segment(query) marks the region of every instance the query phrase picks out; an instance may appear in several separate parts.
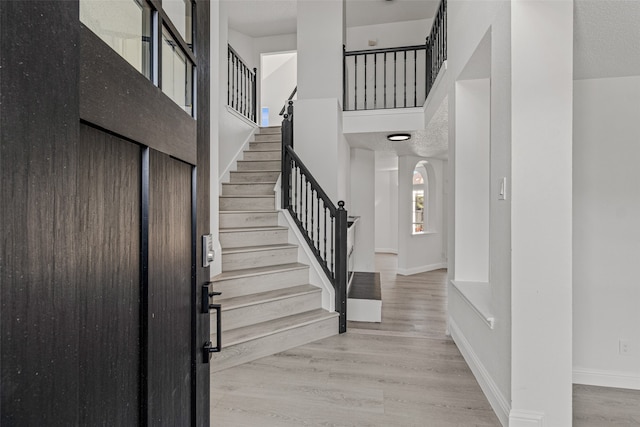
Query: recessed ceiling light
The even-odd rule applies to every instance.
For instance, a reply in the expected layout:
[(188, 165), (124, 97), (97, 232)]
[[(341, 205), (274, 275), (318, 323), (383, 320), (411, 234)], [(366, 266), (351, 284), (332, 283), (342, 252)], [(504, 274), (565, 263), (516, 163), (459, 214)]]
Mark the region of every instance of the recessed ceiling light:
[(395, 134), (391, 134), (386, 137), (390, 141), (398, 142), (399, 141), (405, 141), (410, 139), (411, 135), (407, 133), (399, 133)]

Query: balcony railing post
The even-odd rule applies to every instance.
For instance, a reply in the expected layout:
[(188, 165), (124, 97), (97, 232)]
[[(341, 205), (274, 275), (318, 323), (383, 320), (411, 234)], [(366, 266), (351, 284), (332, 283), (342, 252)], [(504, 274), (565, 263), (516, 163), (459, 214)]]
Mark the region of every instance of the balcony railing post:
[(251, 106), (252, 110), (251, 114), (251, 118), (253, 122), (256, 122), (257, 114), (257, 68), (253, 68), (252, 91), (252, 101)]
[(346, 333), (347, 325), (347, 282), (348, 276), (347, 231), (348, 223), (347, 212), (344, 208), (344, 201), (339, 201), (336, 213), (335, 242), (336, 242), (335, 255), (335, 300), (336, 310), (339, 314), (339, 333)]
[(288, 209), (290, 205), (291, 179), (291, 159), (287, 151), (287, 147), (293, 148), (293, 101), (289, 101), (288, 107), (282, 123), (282, 143), (281, 166), (281, 209)]
[(343, 98), (342, 100), (343, 110), (347, 111), (347, 78), (346, 57), (346, 45), (343, 44)]
[(425, 97), (428, 97), (429, 92), (431, 84), (430, 85), (431, 80), (432, 64), (432, 49), (429, 48), (430, 39), (428, 36), (426, 39), (426, 59), (425, 68), (426, 72), (425, 87)]

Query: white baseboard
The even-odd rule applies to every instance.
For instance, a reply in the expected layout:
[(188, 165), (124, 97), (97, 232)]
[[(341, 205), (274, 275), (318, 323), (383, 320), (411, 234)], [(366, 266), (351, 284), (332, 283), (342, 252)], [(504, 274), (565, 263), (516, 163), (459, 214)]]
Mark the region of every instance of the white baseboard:
[(517, 410), (511, 410), (509, 416), (509, 427), (544, 427), (544, 413), (537, 412), (533, 411)]
[(573, 372), (573, 383), (578, 384), (629, 389), (640, 390), (640, 375), (625, 372), (609, 371), (574, 367)]
[(397, 255), (398, 254), (398, 250), (397, 249), (389, 248), (375, 248), (374, 252), (377, 253), (388, 253)]
[(449, 315), (449, 330), (453, 339), (470, 368), (502, 425), (513, 427), (509, 422), (511, 409), (510, 403), (505, 397), (471, 346), (454, 320)]
[(438, 269), (447, 268), (447, 263), (437, 263), (435, 264), (425, 265), (408, 269), (404, 269), (398, 268), (397, 273), (404, 276), (416, 274), (426, 272), (433, 271)]

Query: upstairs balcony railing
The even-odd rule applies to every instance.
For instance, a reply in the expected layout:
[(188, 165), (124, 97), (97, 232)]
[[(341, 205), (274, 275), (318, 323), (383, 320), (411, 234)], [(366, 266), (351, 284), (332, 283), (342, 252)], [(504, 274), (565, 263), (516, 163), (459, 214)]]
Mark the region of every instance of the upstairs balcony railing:
[(227, 104), (248, 119), (255, 123), (256, 121), (256, 104), (257, 100), (256, 87), (256, 78), (257, 72), (256, 68), (250, 69), (233, 48), (228, 44), (228, 91)]
[(297, 226), (335, 290), (335, 309), (339, 314), (339, 333), (346, 332), (347, 318), (348, 246), (348, 217), (342, 200), (334, 204), (293, 149), (293, 102), (289, 100), (282, 126), (282, 158), (281, 193), (282, 209), (288, 210)]
[(424, 45), (354, 51), (344, 52), (343, 69), (343, 111), (351, 111), (418, 107), (423, 105), (446, 58), (446, 0), (442, 0), (436, 13), (430, 33)]

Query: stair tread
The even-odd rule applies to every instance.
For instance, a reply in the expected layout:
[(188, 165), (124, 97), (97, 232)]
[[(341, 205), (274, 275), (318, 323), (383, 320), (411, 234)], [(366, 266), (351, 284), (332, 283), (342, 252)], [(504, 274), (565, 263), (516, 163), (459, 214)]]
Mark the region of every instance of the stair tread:
[(272, 172), (276, 172), (280, 173), (282, 171), (279, 169), (270, 170), (272, 169), (266, 169), (264, 170), (247, 170), (233, 171), (230, 173), (255, 173)]
[(255, 160), (238, 160), (238, 162), (264, 162), (278, 162), (281, 160), (279, 159), (257, 159)]
[(223, 346), (228, 347), (274, 334), (317, 322), (330, 319), (338, 316), (338, 313), (327, 311), (323, 309), (316, 309), (310, 311), (288, 316), (257, 324), (230, 330), (224, 332), (223, 337)]
[(220, 214), (252, 214), (267, 213), (269, 214), (278, 213), (278, 211), (274, 210), (251, 211), (241, 210), (236, 210), (232, 211), (230, 210), (228, 211), (220, 211)]
[(276, 196), (272, 195), (261, 195), (255, 194), (257, 195), (221, 195), (218, 197), (223, 198), (273, 198)]
[(235, 248), (222, 248), (222, 254), (230, 254), (248, 252), (254, 252), (271, 250), (276, 249), (296, 248), (299, 246), (295, 245), (286, 243), (287, 244), (283, 244), (265, 245), (255, 246), (251, 246)]
[(219, 230), (220, 233), (243, 232), (265, 231), (282, 230), (288, 230), (288, 227), (284, 226), (249, 226), (247, 227), (243, 227), (221, 228)]
[(283, 264), (260, 267), (256, 267), (238, 270), (223, 272), (212, 278), (212, 282), (248, 277), (265, 274), (270, 274), (308, 268), (310, 266), (300, 263), (292, 263), (288, 264)]
[(273, 185), (278, 181), (255, 181), (253, 182), (232, 182), (222, 183), (223, 186), (228, 185), (226, 186), (246, 185), (258, 185), (263, 184), (267, 185), (269, 184)]
[(293, 297), (312, 293), (321, 292), (321, 289), (315, 286), (308, 284), (290, 287), (286, 287), (275, 290), (222, 299), (216, 299), (215, 302), (221, 304), (223, 311), (245, 307), (249, 306)]

